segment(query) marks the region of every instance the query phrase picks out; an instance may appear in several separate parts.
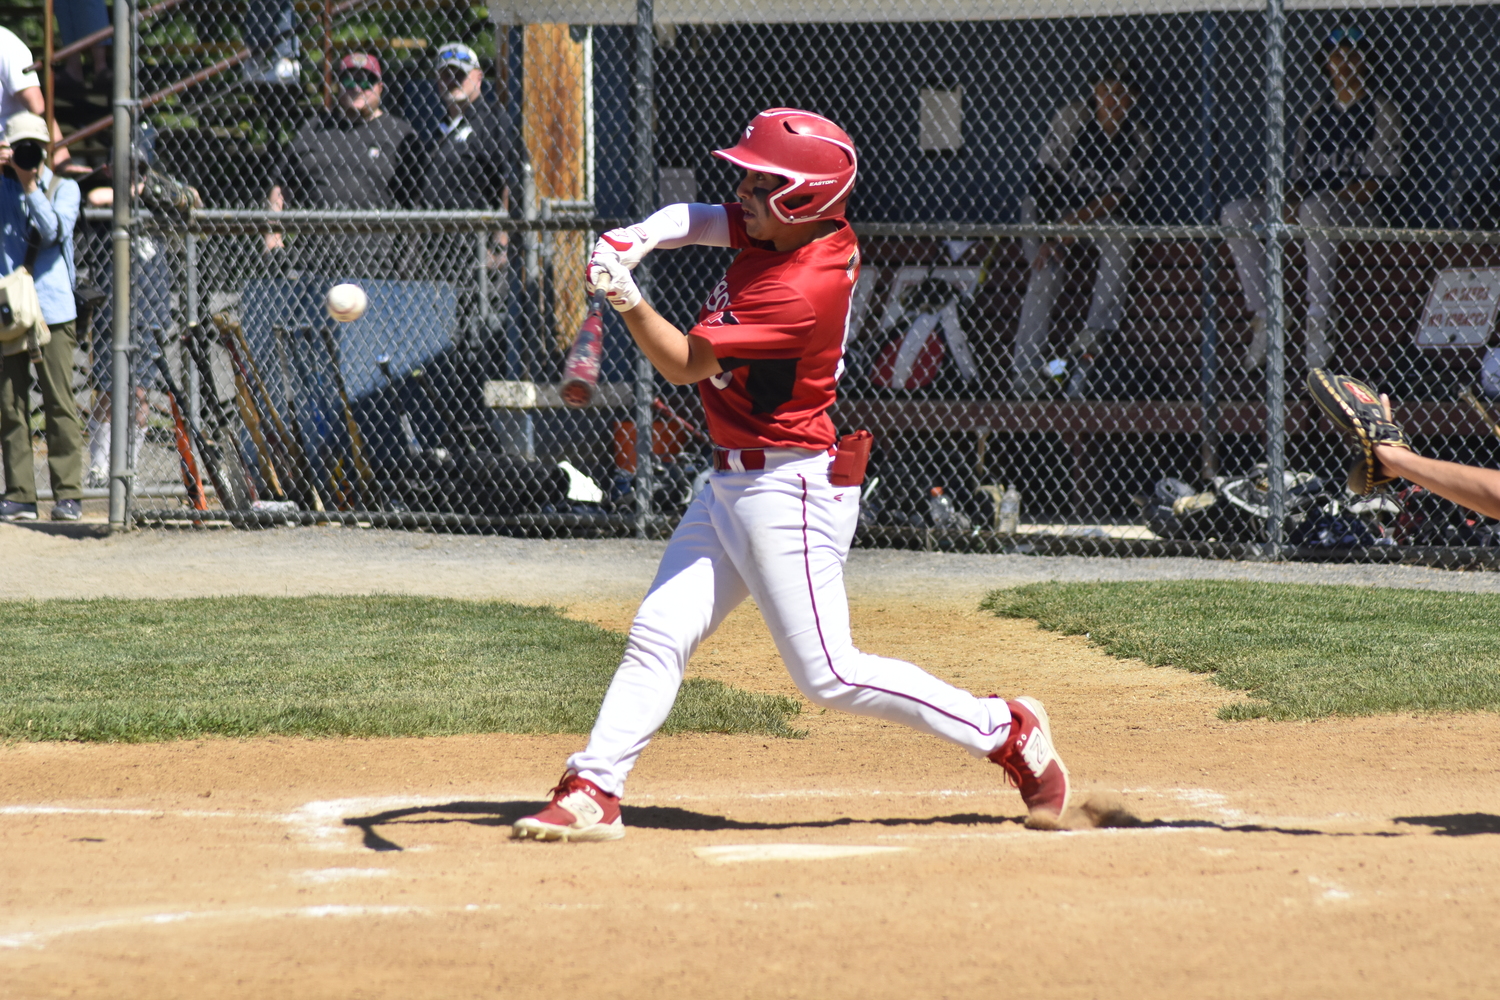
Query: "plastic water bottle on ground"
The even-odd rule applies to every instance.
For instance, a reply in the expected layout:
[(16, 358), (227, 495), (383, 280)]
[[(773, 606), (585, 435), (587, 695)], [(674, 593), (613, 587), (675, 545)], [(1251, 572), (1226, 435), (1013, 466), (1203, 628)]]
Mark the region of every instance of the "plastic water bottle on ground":
[(1019, 531), (1019, 523), (1021, 500), (1019, 492), (1013, 484), (1006, 487), (1001, 497), (999, 508), (998, 529), (1001, 533), (1014, 534)]
[(934, 527), (944, 529), (971, 530), (971, 520), (962, 512), (956, 508), (942, 486), (933, 486), (929, 493), (929, 509), (931, 521)]

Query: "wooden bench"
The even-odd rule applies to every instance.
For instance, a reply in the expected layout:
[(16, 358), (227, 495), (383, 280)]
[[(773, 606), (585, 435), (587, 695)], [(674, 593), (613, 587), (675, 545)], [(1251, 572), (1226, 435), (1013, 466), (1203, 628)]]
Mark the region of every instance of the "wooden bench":
[[(863, 241), (866, 265), (876, 276), (850, 361), (867, 365), (897, 332), (878, 329), (897, 270), (913, 266), (985, 267), (988, 276), (964, 314), (965, 329), (981, 375), (967, 384), (949, 372), (927, 389), (894, 391), (871, 387), (867, 371), (855, 372), (833, 414), (840, 428), (867, 427), (890, 447), (930, 456), (934, 466), (954, 466), (949, 478), (1032, 483), (1031, 507), (1078, 519), (1129, 517), (1128, 496), (1157, 475), (1196, 476), (1203, 411), (1199, 405), (1205, 245), (1192, 241), (1144, 241), (1135, 255), (1122, 328), (1101, 357), (1101, 401), (1007, 402), (1011, 346), (1029, 274), (1017, 240), (973, 244), (955, 258), (941, 240), (875, 239)], [(1500, 248), (1392, 243), (1352, 243), (1341, 246), (1336, 291), (1342, 331), (1334, 363), (1396, 395), (1398, 415), (1415, 439), (1482, 459), (1488, 430), (1470, 408), (1454, 400), (1460, 387), (1477, 381), (1477, 350), (1417, 351), (1411, 342), (1433, 277), (1441, 268), (1500, 265)], [(1215, 314), (1220, 340), (1221, 383), (1242, 387), (1239, 393), (1221, 391), (1214, 422), (1227, 471), (1237, 471), (1262, 455), (1265, 429), (1264, 382), (1238, 373), (1238, 363), (1249, 340), (1250, 320), (1227, 247), (1217, 247)], [(1286, 408), (1289, 464), (1331, 473), (1343, 451), (1327, 437), (1332, 430), (1292, 383)], [(1067, 280), (1054, 313), (1050, 345), (1062, 357), (1088, 312), (1096, 253), (1081, 245), (1070, 253)], [(1301, 369), (1305, 255), (1294, 242), (1286, 256), (1289, 379), (1297, 379)]]

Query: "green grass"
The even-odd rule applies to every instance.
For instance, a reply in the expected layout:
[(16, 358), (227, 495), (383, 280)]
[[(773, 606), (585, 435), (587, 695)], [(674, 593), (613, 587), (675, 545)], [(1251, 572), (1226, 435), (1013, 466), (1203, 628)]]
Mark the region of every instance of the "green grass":
[[(624, 636), (562, 617), (556, 610), (501, 603), (402, 597), (0, 601), (0, 738), (18, 740), (150, 741), (208, 736), (416, 736), (487, 732), (587, 733), (624, 648)], [(699, 678), (686, 682), (663, 732), (749, 732), (788, 737), (802, 735), (787, 727), (800, 705), (790, 698), (752, 693)]]
[(1151, 583), (1045, 583), (992, 592), (982, 605), (1002, 616), (1036, 620), (1043, 628), (1068, 634), (1084, 634), (1111, 655), (1138, 658), (1150, 664), (1211, 673), (1221, 687), (1248, 692), (1251, 701), (1224, 706), (1221, 719), (1297, 719), (1407, 711), (1500, 710), (1500, 595), (1365, 588), (1210, 581)]

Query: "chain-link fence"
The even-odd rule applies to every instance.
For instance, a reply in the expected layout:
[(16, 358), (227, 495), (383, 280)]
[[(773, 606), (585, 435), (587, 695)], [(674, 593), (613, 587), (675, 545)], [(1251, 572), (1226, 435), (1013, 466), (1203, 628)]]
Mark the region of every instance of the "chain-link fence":
[[(801, 106), (838, 120), (860, 146), (860, 175), (848, 211), (862, 244), (835, 424), (877, 438), (860, 535), (865, 543), (1000, 551), (1305, 555), (1493, 565), (1500, 538), (1493, 524), (1416, 489), (1358, 499), (1343, 488), (1345, 452), (1302, 388), (1308, 366), (1347, 371), (1387, 391), (1420, 451), (1477, 465), (1497, 464), (1500, 360), (1492, 328), (1500, 287), (1500, 162), (1495, 131), (1497, 6), (1189, 5), (1148, 0), (729, 2), (722, 0), (523, 0), (481, 8), (435, 0), (171, 0), (136, 14), (138, 222), (132, 227), (134, 373), (145, 394), (132, 449), (135, 522), (351, 522), (556, 533), (663, 533), (704, 481), (711, 459), (696, 388), (677, 389), (650, 375), (616, 316), (605, 311), (600, 388), (587, 408), (568, 408), (558, 390), (567, 351), (588, 313), (581, 269), (597, 233), (676, 201), (731, 201), (738, 177), (710, 155), (765, 106)], [(691, 327), (731, 252), (698, 246), (653, 254), (642, 273), (648, 299), (683, 330)], [(79, 261), (100, 284), (110, 273), (107, 223), (80, 225)], [(323, 296), (346, 280), (364, 287), (370, 308), (351, 324), (330, 321)], [(78, 121), (74, 157), (105, 163), (104, 128)], [(182, 433), (175, 429), (165, 373), (150, 358), (158, 341), (181, 391)], [(95, 316), (96, 345), (108, 340), (108, 311)]]

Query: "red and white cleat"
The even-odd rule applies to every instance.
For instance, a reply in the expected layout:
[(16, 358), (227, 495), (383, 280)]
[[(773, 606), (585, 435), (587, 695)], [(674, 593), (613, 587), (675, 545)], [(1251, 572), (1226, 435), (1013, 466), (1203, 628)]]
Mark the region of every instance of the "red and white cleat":
[(1011, 729), (1005, 742), (989, 755), (989, 759), (1002, 767), (1019, 790), (1029, 813), (1027, 828), (1054, 830), (1062, 828), (1061, 820), (1068, 803), (1070, 789), (1068, 773), (1053, 744), (1047, 713), (1038, 700), (1024, 696), (1006, 703), (1012, 715)]
[(552, 802), (538, 814), (522, 818), (512, 825), (513, 839), (533, 839), (543, 841), (603, 841), (621, 839), (625, 834), (619, 807), (619, 798), (601, 790), (592, 782), (569, 769), (551, 791)]

